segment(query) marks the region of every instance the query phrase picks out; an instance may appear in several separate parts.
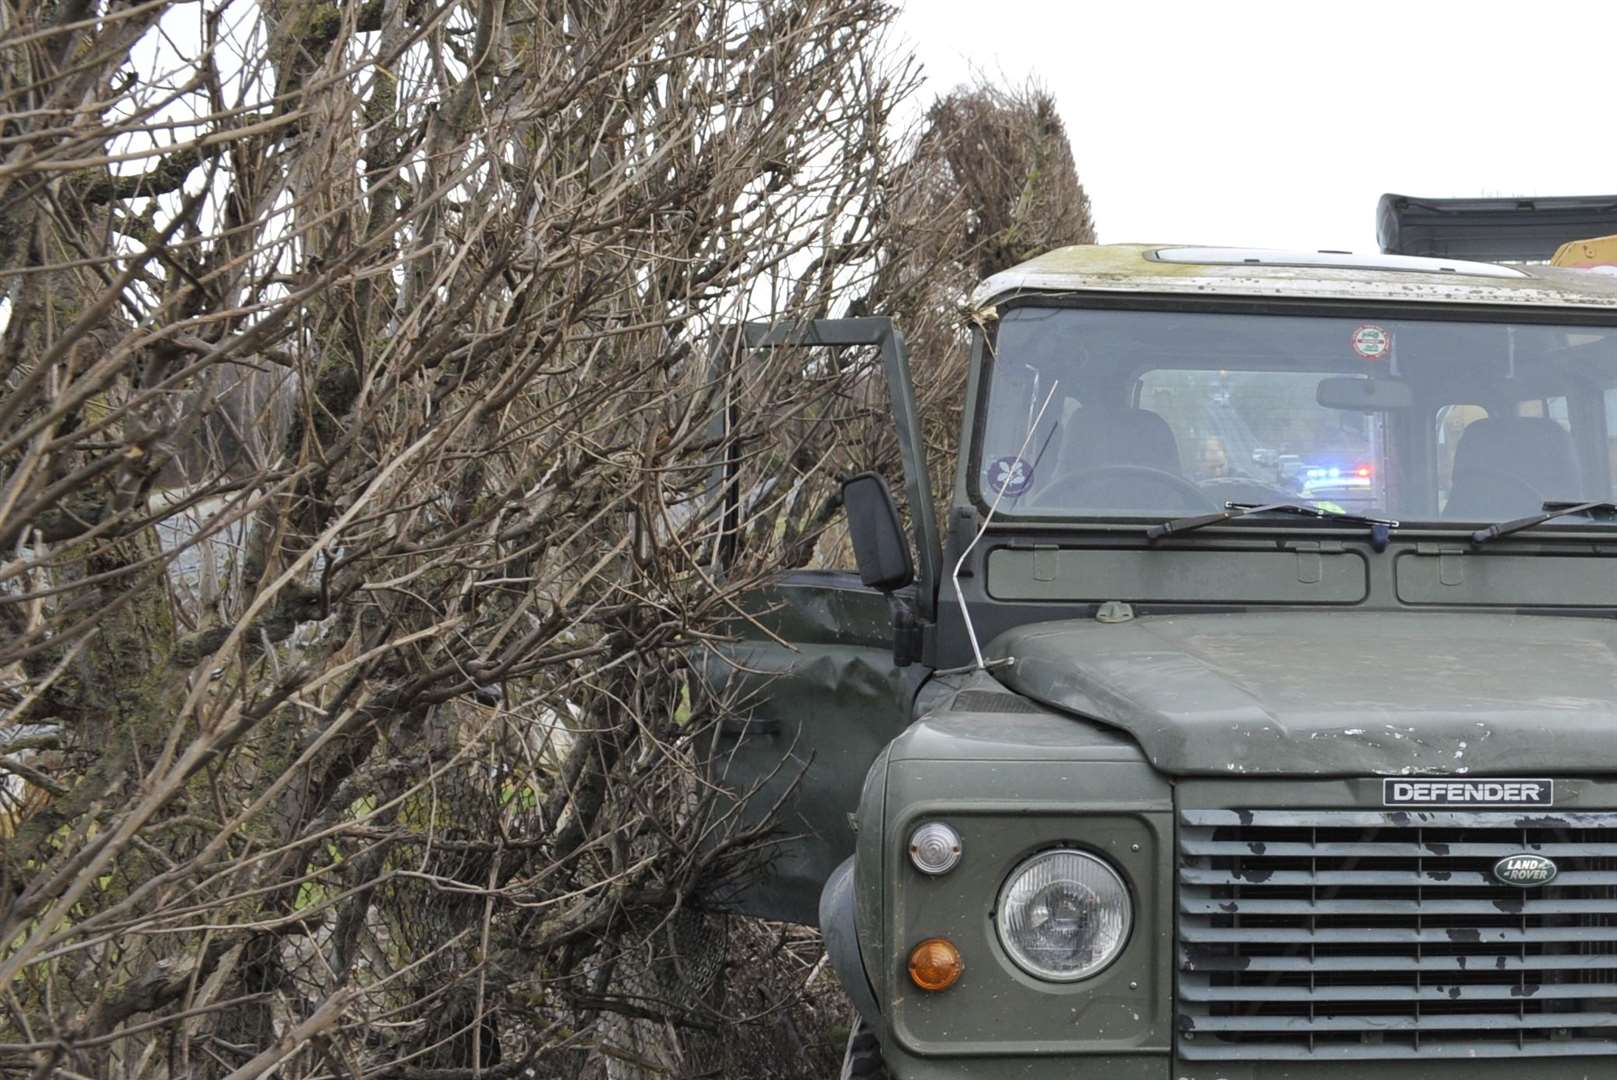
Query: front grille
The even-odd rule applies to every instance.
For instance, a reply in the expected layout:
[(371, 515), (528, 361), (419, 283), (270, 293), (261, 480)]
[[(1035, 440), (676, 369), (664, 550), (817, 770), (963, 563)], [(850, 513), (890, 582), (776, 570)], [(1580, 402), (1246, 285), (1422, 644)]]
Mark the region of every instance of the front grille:
[[(1178, 950), (1178, 1053), (1188, 1060), (1269, 1060), (1617, 1055), (1617, 813), (1580, 813), (1183, 810), (1179, 815)], [(1527, 851), (1555, 860), (1560, 875), (1547, 886), (1523, 889), (1497, 883), (1490, 872), (1500, 857)]]

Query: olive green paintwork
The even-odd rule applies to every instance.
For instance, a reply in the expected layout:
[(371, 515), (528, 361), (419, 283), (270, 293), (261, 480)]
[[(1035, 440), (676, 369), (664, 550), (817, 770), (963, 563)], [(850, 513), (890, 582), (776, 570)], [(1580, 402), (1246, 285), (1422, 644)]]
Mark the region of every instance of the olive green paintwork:
[[(1171, 984), (1157, 974), (1172, 967), (1172, 893), (1153, 884), (1172, 873), (1172, 796), (1170, 784), (1146, 764), (1138, 748), (1116, 732), (1019, 701), (981, 673), (936, 681), (916, 722), (895, 741), (881, 764), (885, 802), (880, 831), (861, 829), (859, 876), (880, 867), (880, 910), (861, 910), (862, 929), (897, 946), (884, 952), (875, 940), (864, 941), (867, 963), (883, 1006), (883, 1052), (895, 1076), (1165, 1077), (1172, 1042)], [(1128, 942), (1117, 960), (1090, 979), (1063, 985), (1046, 984), (1019, 971), (1005, 956), (992, 923), (996, 898), (1009, 872), (1033, 851), (1070, 845), (1099, 854), (1120, 871), (1136, 900), (1135, 919)], [(913, 987), (904, 968), (909, 947), (933, 935), (947, 937), (961, 949), (966, 972), (951, 990), (931, 995)], [(908, 863), (907, 837), (920, 822), (944, 819), (962, 835), (961, 865), (940, 878), (922, 875)]]
[[(1611, 1059), (1550, 1059), (1431, 1061), (1198, 1063), (1175, 1059), (1171, 1051), (1173, 896), (1172, 806), (1378, 806), (1380, 784), (1373, 779), (1169, 778), (1146, 766), (1139, 746), (1111, 727), (1045, 709), (1005, 691), (983, 672), (935, 679), (918, 700), (918, 720), (877, 759), (862, 799), (859, 851), (860, 927), (866, 961), (887, 1011), (883, 1018), (884, 1056), (897, 1080), (1070, 1080), (1075, 1077), (1179, 1080), (1431, 1080), (1451, 1074), (1470, 1080), (1592, 1080), (1610, 1075)], [(1137, 903), (1135, 927), (1119, 960), (1092, 979), (1062, 987), (1020, 974), (1006, 959), (993, 929), (994, 900), (1008, 873), (1031, 851), (1069, 843), (1104, 855), (1124, 874)], [(966, 963), (960, 983), (932, 995), (910, 987), (903, 963), (910, 946), (932, 935), (955, 941)], [(943, 878), (926, 877), (908, 864), (906, 842), (911, 829), (926, 820), (945, 820), (962, 834), (962, 864)], [(1561, 780), (1556, 804), (1581, 809), (1617, 808), (1617, 780)]]
[(1617, 623), (1608, 618), (1439, 613), (1282, 611), (1146, 616), (1113, 625), (1091, 619), (1026, 625), (1003, 633), (986, 649), (989, 657), (1014, 661), (994, 670), (1007, 687), (1041, 702), (1116, 725), (1134, 736), (1158, 770), (1174, 775), (1378, 776), (1408, 774), (1509, 775), (1617, 772)]
[[(1077, 552), (1049, 544), (1033, 550), (1027, 547), (994, 547), (986, 552), (986, 586), (989, 599), (1014, 602), (1102, 602), (1127, 596), (1132, 602), (1174, 602), (1307, 603), (1313, 605), (1357, 604), (1367, 598), (1366, 559), (1354, 551), (1320, 552), (1317, 543), (1306, 556), (1277, 544), (1243, 550), (1217, 546), (1093, 549)], [(1301, 561), (1310, 564), (1307, 574), (1299, 574)]]
[(925, 667), (894, 668), (891, 652), (891, 624), (885, 597), (861, 586), (856, 575), (832, 572), (801, 572), (785, 576), (747, 597), (751, 620), (737, 619), (731, 629), (737, 639), (706, 659), (703, 666), (709, 695), (732, 695), (742, 718), (723, 723), (710, 767), (714, 781), (741, 799), (739, 825), (750, 828), (774, 815), (781, 837), (766, 850), (766, 861), (747, 881), (705, 899), (709, 907), (807, 924), (816, 922), (819, 890), (833, 869), (855, 849), (850, 814), (871, 761), (908, 723), (915, 691), (927, 674)]

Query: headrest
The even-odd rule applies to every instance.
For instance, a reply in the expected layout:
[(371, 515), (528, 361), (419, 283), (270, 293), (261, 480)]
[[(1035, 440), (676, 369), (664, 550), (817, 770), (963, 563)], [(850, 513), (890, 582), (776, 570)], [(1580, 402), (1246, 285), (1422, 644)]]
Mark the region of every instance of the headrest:
[(1110, 409), (1091, 407), (1080, 410), (1069, 419), (1062, 454), (1064, 467), (1073, 472), (1109, 465), (1144, 465), (1179, 474), (1182, 470), (1176, 439), (1168, 423), (1158, 413), (1136, 408)]
[(1464, 429), (1455, 451), (1454, 472), (1457, 487), (1464, 472), (1504, 473), (1529, 484), (1544, 499), (1576, 499), (1584, 495), (1581, 470), (1570, 434), (1557, 422), (1549, 417), (1484, 417), (1474, 421)]

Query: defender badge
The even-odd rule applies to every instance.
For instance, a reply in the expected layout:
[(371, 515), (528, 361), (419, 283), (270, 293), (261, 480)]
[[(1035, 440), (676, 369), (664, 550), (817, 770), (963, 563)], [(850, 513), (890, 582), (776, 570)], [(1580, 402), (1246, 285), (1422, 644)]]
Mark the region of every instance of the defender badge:
[(1550, 806), (1554, 804), (1554, 782), (1550, 779), (1503, 779), (1495, 780), (1422, 778), (1418, 779), (1383, 779), (1383, 804), (1389, 806), (1477, 807), (1496, 806)]
[(1529, 853), (1519, 853), (1506, 856), (1495, 863), (1492, 869), (1493, 876), (1501, 883), (1521, 888), (1537, 887), (1549, 884), (1558, 876), (1558, 867), (1551, 859)]

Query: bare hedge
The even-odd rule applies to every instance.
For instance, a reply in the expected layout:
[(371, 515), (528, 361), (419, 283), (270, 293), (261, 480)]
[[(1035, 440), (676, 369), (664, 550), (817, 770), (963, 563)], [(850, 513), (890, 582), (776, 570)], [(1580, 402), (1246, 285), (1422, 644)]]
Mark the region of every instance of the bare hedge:
[[(889, 120), (917, 79), (882, 43), (890, 10), (873, 0), (524, 0), (110, 4), (0, 0), (0, 1073), (53, 1077), (456, 1077), (641, 1073), (819, 1075), (835, 1060), (839, 1003), (809, 934), (751, 923), (732, 928), (695, 910), (712, 882), (745, 870), (759, 841), (703, 772), (718, 722), (739, 704), (700, 692), (691, 665), (725, 635), (739, 595), (776, 570), (816, 559), (839, 470), (892, 465), (892, 444), (866, 356), (839, 363), (787, 351), (715, 367), (716, 330), (740, 320), (895, 310), (919, 347), (925, 397), (947, 414), (962, 287), (986, 246), (1005, 247), (999, 219), (960, 217), (984, 197), (956, 152), (975, 104), (939, 105), (929, 142), (896, 135)], [(712, 467), (728, 454), (748, 470), (742, 520), (726, 519)], [(1021, 233), (1053, 212), (1036, 192), (1007, 211)], [(1047, 176), (1073, 171), (1049, 141), (1032, 155)], [(990, 119), (1026, 105), (992, 99)]]

